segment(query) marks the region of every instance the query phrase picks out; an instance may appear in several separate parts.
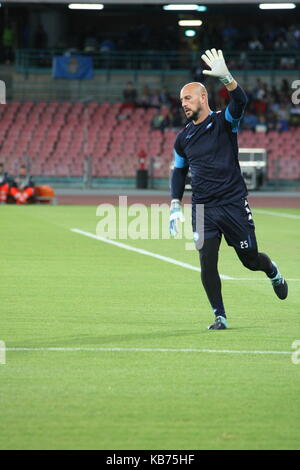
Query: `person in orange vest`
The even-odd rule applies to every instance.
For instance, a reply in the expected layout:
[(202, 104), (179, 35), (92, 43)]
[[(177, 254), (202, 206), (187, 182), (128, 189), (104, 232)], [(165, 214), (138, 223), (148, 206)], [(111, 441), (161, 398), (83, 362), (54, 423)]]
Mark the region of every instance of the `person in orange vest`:
[(31, 176), (27, 174), (26, 166), (22, 165), (20, 168), (18, 177), (16, 178), (11, 186), (10, 191), (11, 196), (15, 199), (16, 204), (24, 204), (33, 203), (35, 198), (34, 199), (35, 193), (35, 185), (33, 180)]
[(0, 204), (2, 203), (6, 203), (9, 192), (10, 187), (9, 182), (9, 177), (7, 173), (7, 172), (4, 171), (4, 166), (2, 162), (0, 162)]

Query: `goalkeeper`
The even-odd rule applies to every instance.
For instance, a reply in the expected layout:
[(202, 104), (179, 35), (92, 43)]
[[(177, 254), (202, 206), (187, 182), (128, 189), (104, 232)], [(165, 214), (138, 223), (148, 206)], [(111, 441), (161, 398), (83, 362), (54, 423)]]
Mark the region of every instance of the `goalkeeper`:
[[(267, 255), (258, 251), (254, 224), (250, 207), (247, 201), (247, 189), (239, 167), (237, 134), (239, 123), (247, 103), (247, 96), (229, 72), (221, 50), (212, 49), (206, 51), (202, 58), (210, 69), (202, 71), (206, 75), (218, 78), (229, 91), (230, 101), (225, 110), (215, 112), (209, 108), (207, 90), (201, 83), (194, 82), (186, 84), (182, 89), (180, 95), (182, 106), (186, 116), (190, 121), (177, 136), (174, 148), (174, 169), (171, 182), (170, 232), (173, 237), (178, 233), (178, 221), (183, 219), (181, 203), (184, 191), (187, 172), (190, 167), (192, 182), (192, 221), (194, 236), (200, 259), (202, 283), (215, 316), (215, 322), (207, 328), (216, 330), (228, 328), (228, 324), (222, 297), (220, 277), (218, 271), (218, 253), (222, 235), (224, 235), (227, 244), (233, 247), (244, 266), (252, 271), (262, 271), (269, 277), (276, 295), (282, 300), (286, 298), (288, 293), (288, 285), (276, 266)], [(204, 205), (203, 229), (204, 241), (201, 247), (196, 243), (201, 238), (201, 231), (199, 227), (197, 205)]]

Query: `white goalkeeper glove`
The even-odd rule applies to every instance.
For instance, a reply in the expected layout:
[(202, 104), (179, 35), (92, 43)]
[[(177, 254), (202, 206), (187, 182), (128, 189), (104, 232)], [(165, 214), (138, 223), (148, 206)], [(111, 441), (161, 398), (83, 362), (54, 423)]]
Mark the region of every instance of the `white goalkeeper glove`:
[(182, 210), (182, 205), (179, 199), (173, 199), (171, 202), (170, 209), (169, 230), (172, 237), (175, 237), (178, 233), (178, 222), (184, 222), (185, 219)]
[(214, 48), (210, 50), (206, 50), (204, 54), (201, 57), (206, 64), (212, 69), (210, 70), (203, 70), (203, 74), (219, 78), (219, 79), (224, 85), (228, 85), (234, 80), (227, 67), (221, 50), (216, 51)]

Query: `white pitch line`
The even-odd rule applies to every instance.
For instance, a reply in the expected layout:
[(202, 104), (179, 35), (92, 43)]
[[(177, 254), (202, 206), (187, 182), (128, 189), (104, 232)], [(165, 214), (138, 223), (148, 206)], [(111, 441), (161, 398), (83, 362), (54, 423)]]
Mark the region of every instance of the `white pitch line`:
[[(231, 278), (226, 280), (237, 281), (263, 281), (270, 282), (270, 280), (266, 277), (264, 278)], [(286, 281), (300, 281), (300, 278), (285, 278)]]
[[(179, 261), (172, 258), (161, 255), (131, 246), (124, 243), (119, 242), (102, 237), (96, 235), (89, 232), (86, 232), (72, 227), (71, 231), (88, 237), (100, 241), (125, 249), (132, 251), (162, 260), (182, 267), (188, 269), (201, 273), (201, 269), (192, 265), (185, 263)], [(236, 278), (221, 274), (220, 276), (222, 280), (239, 281), (270, 281), (266, 278)], [(296, 279), (285, 279), (288, 281), (300, 281), (297, 277)]]
[[(270, 280), (266, 277), (262, 278), (233, 278), (227, 279), (225, 280), (236, 281), (263, 281), (270, 282)], [(300, 281), (300, 278), (285, 278), (286, 281)]]
[(73, 347), (66, 348), (62, 347), (46, 347), (36, 348), (8, 347), (6, 348), (0, 348), (0, 350), (19, 352), (25, 351), (34, 352), (95, 352), (155, 352), (178, 353), (182, 352), (187, 353), (210, 353), (233, 354), (241, 354), (270, 355), (281, 355), (292, 354), (292, 352), (290, 351), (246, 350), (225, 350), (203, 349), (192, 349), (154, 348), (122, 348), (114, 347), (110, 348), (92, 347)]
[[(145, 255), (180, 266), (184, 268), (199, 272), (201, 272), (200, 268), (191, 265), (186, 263), (181, 262), (172, 258), (161, 255), (145, 250), (141, 249), (113, 240), (98, 236), (89, 232), (86, 232), (79, 229), (74, 228), (69, 230), (73, 232), (78, 233), (97, 240), (114, 245), (115, 246), (132, 251)], [(223, 279), (233, 279), (233, 278), (223, 275), (219, 275)]]
[(282, 212), (276, 212), (264, 210), (258, 209), (254, 209), (253, 212), (256, 213), (268, 215), (274, 216), (283, 217), (287, 218), (300, 220), (300, 216), (293, 214), (286, 213)]

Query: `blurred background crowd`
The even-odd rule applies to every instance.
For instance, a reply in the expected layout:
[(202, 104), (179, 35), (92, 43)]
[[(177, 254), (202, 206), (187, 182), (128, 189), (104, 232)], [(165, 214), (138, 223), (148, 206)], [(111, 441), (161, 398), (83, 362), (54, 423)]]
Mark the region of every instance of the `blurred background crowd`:
[[(221, 47), (226, 50), (251, 51), (258, 51), (297, 50), (300, 46), (300, 24), (280, 25), (266, 23), (247, 27), (239, 27), (229, 21), (224, 21), (221, 25), (208, 24), (205, 29), (205, 33), (189, 42), (178, 34), (178, 29), (176, 25), (170, 25), (165, 28), (159, 29), (148, 24), (141, 24), (130, 27), (124, 32), (112, 32), (105, 37), (102, 32), (90, 31), (85, 34), (78, 34), (76, 38), (71, 33), (57, 39), (55, 47), (74, 48), (88, 52), (104, 52), (118, 50), (179, 50), (185, 47), (195, 50), (201, 50), (214, 44), (217, 48)], [(23, 48), (29, 47), (39, 49), (47, 48), (49, 44), (47, 31), (41, 22), (31, 32), (28, 24), (19, 24), (15, 21), (7, 21), (3, 28), (1, 41), (3, 49), (16, 47)]]
[[(136, 50), (149, 52), (158, 50), (163, 51), (202, 51), (213, 46), (225, 50), (242, 52), (241, 63), (234, 64), (238, 67), (243, 65), (248, 52), (280, 52), (284, 57), (284, 52), (298, 51), (300, 46), (300, 21), (298, 9), (291, 11), (272, 11), (264, 12), (258, 9), (258, 5), (227, 4), (224, 11), (215, 5), (209, 5), (204, 12), (188, 15), (203, 21), (195, 36), (187, 37), (177, 21), (184, 17), (178, 12), (164, 12), (161, 5), (114, 5), (106, 4), (101, 12), (89, 15), (88, 21), (82, 21), (82, 11), (70, 11), (66, 5), (60, 4), (45, 5), (41, 4), (31, 5), (26, 3), (8, 6), (4, 2), (0, 8), (1, 48), (0, 61), (14, 61), (15, 50), (27, 48), (37, 49), (56, 48), (80, 51), (84, 53), (101, 53)], [(285, 60), (281, 67), (292, 68), (293, 64)]]
[[(280, 132), (287, 131), (291, 127), (300, 125), (300, 105), (293, 104), (290, 97), (291, 93), (290, 86), (287, 80), (283, 79), (280, 85), (271, 87), (260, 79), (257, 78), (255, 86), (245, 90), (249, 100), (246, 112), (241, 122), (240, 130), (248, 130), (266, 132), (276, 130)], [(144, 86), (140, 94), (138, 93), (132, 82), (128, 82), (123, 91), (123, 100), (124, 106), (140, 107), (145, 108), (156, 108), (157, 112), (154, 116), (151, 124), (153, 129), (179, 128), (185, 125), (186, 119), (177, 96), (171, 96), (166, 87), (159, 90), (151, 90), (149, 86)], [(229, 101), (230, 97), (225, 87), (217, 88), (210, 83), (207, 86), (210, 106), (212, 110), (223, 109)], [(191, 76), (191, 80), (200, 81), (205, 84), (205, 77), (202, 73), (202, 76)]]

